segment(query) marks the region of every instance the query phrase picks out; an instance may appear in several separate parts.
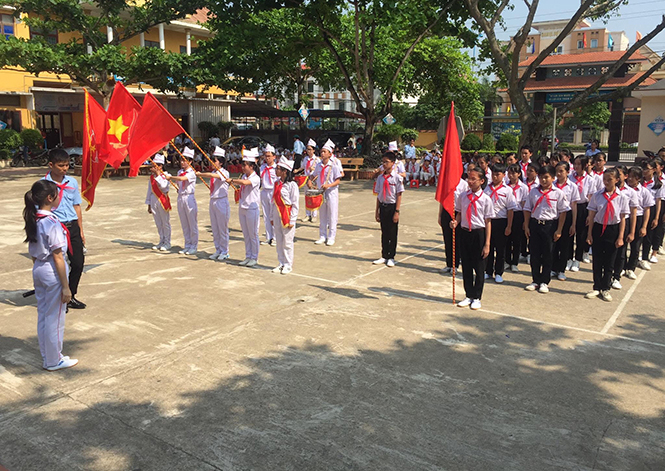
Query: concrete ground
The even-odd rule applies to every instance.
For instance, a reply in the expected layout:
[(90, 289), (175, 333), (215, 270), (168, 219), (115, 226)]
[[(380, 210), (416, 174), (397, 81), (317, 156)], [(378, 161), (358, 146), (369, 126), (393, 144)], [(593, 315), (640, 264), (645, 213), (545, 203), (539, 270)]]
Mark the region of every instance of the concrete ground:
[[(252, 269), (235, 266), (245, 256), (236, 210), (232, 204), (231, 263), (209, 261), (212, 245), (205, 187), (197, 186), (201, 237), (199, 257), (157, 253), (149, 249), (158, 234), (144, 204), (147, 178), (102, 180), (95, 207), (84, 215), (89, 250), (79, 295), (89, 308), (68, 313), (64, 353), (81, 360), (77, 367), (53, 373), (42, 370), (36, 335), (36, 300), (20, 296), (32, 287), (31, 265), (23, 239), (21, 216), (23, 194), (42, 172), (5, 170), (0, 175), (0, 284), (0, 465), (11, 471), (38, 470), (499, 470), (601, 469), (630, 470), (665, 469), (665, 338), (665, 316), (661, 304), (665, 270), (659, 264), (615, 292), (612, 304), (582, 298), (590, 286), (590, 264), (564, 282), (552, 282), (550, 295), (524, 292), (529, 279), (525, 272), (507, 275), (504, 285), (487, 285), (481, 311), (462, 310), (451, 305), (451, 277), (438, 274), (444, 254), (432, 187), (407, 191), (404, 197), (396, 268), (378, 267), (370, 263), (380, 255), (380, 231), (373, 219), (374, 201), (369, 182), (343, 182), (340, 197), (340, 227), (335, 247), (314, 246), (318, 228), (305, 222), (297, 230), (295, 273), (285, 277), (268, 271), (277, 264), (274, 247), (261, 246), (260, 267)], [(183, 242), (175, 209), (172, 218), (174, 247)]]

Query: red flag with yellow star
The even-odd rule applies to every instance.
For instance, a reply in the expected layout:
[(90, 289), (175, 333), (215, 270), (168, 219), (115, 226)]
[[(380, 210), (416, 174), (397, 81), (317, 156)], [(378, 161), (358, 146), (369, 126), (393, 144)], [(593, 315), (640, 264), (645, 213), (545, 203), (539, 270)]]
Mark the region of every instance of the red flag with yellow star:
[(107, 116), (105, 129), (103, 150), (100, 157), (110, 165), (117, 169), (126, 157), (128, 152), (128, 146), (133, 129), (133, 126), (141, 109), (140, 105), (128, 91), (121, 82), (116, 82), (107, 112)]
[(90, 209), (93, 205), (96, 186), (106, 166), (106, 162), (99, 158), (106, 122), (106, 113), (101, 105), (85, 90), (85, 101), (83, 137), (82, 171), (81, 180), (81, 197), (86, 200), (88, 204), (86, 211)]

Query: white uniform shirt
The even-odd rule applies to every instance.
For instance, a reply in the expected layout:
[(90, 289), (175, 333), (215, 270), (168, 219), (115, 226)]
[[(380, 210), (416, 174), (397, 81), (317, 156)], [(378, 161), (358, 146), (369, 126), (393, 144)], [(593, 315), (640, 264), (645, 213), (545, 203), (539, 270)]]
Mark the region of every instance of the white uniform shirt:
[(52, 257), (52, 253), (57, 249), (61, 249), (64, 255), (67, 251), (67, 239), (65, 231), (61, 223), (58, 219), (52, 212), (43, 210), (38, 210), (36, 242), (30, 242), (28, 248), (30, 256), (35, 258), (41, 261), (45, 261)]
[(332, 163), (338, 167), (341, 176), (342, 175), (344, 174), (343, 166), (340, 160), (334, 155), (333, 154), (330, 158), (329, 163)]
[[(457, 212), (461, 214), (461, 227), (468, 230), (485, 228), (485, 220), (494, 218), (494, 209), (491, 199), (481, 189), (474, 193), (470, 190), (460, 194), (457, 198), (455, 207)], [(475, 198), (475, 204), (471, 202)]]
[(195, 190), (195, 186), (197, 177), (193, 169), (190, 167), (186, 169), (179, 169), (177, 176), (186, 176), (188, 180), (176, 182), (179, 184), (179, 192), (178, 196), (181, 197), (188, 195), (193, 195)]
[(213, 199), (228, 198), (229, 183), (225, 180), (229, 177), (229, 172), (221, 167), (219, 171), (213, 172), (222, 176), (222, 178), (215, 178), (211, 179), (210, 187), (210, 198)]
[(304, 144), (303, 144), (301, 140), (298, 139), (294, 141), (294, 146), (293, 150), (294, 154), (304, 154), (306, 148)]
[(274, 162), (271, 167), (264, 163), (260, 168), (261, 188), (264, 190), (273, 190), (274, 184), (278, 177), (277, 178), (275, 170), (277, 165)]
[(523, 209), (529, 192), (527, 185), (522, 181), (518, 180), (516, 185), (509, 185), (513, 193), (513, 196), (517, 204), (519, 205), (520, 209)]
[(409, 174), (414, 175), (419, 174), (420, 170), (420, 165), (416, 162), (408, 162), (406, 166), (406, 170)]
[(538, 220), (553, 220), (558, 218), (561, 213), (569, 211), (570, 207), (563, 192), (554, 186), (549, 191), (543, 191), (540, 186), (532, 189), (528, 194), (524, 208), (524, 211), (531, 212), (531, 217)]
[[(665, 184), (663, 187), (662, 185), (660, 189), (655, 189), (654, 187), (655, 183), (654, 178), (656, 177), (652, 177), (652, 179), (648, 182), (644, 182), (642, 186), (649, 190), (650, 190), (651, 193), (654, 199), (655, 200), (662, 199), (660, 200), (665, 199)], [(655, 201), (654, 203), (655, 206)]]
[[(167, 194), (170, 187), (170, 182), (164, 177), (170, 176), (169, 172), (163, 172), (163, 173), (154, 177), (157, 185), (160, 190), (163, 194)], [(148, 185), (148, 189), (145, 204), (150, 205), (156, 204), (159, 200), (156, 194), (154, 194), (151, 183), (149, 180)]]
[(316, 166), (320, 160), (317, 156), (310, 157), (306, 155), (301, 162), (301, 166), (304, 170), (304, 174), (307, 176), (313, 176)]
[(630, 188), (636, 193), (637, 197), (637, 201), (639, 202), (639, 206), (637, 210), (637, 216), (644, 216), (644, 209), (655, 206), (655, 201), (651, 192), (649, 191), (641, 185), (636, 186), (638, 187)]
[(520, 167), (522, 173), (522, 177), (521, 177), (523, 182), (526, 182), (526, 177), (528, 165), (532, 162), (531, 161), (530, 159), (525, 163), (521, 160), (517, 163), (521, 166)]
[(596, 192), (596, 180), (584, 173), (582, 177), (579, 177), (575, 174), (570, 174), (569, 179), (578, 187), (578, 191), (580, 198), (578, 202), (581, 204), (588, 203), (588, 199), (590, 195)]
[[(404, 191), (403, 179), (394, 168), (390, 176), (386, 176), (383, 172), (379, 175), (376, 181), (377, 198), (380, 203), (388, 204), (392, 204), (396, 203), (397, 195)], [(388, 183), (387, 187), (385, 184), (386, 180)]]
[(486, 186), (484, 191), (490, 198), (493, 204), (494, 214), (491, 218), (496, 219), (502, 219), (507, 218), (508, 211), (513, 210), (520, 210), (515, 199), (511, 188), (501, 183), (496, 189), (491, 183)]
[[(628, 185), (626, 183), (621, 187), (616, 187), (628, 200), (629, 210), (636, 209), (636, 214), (641, 209), (640, 200), (640, 195), (635, 191)], [(630, 214), (626, 214), (626, 218), (630, 218)]]
[(540, 184), (539, 179), (537, 176), (533, 182), (529, 182), (525, 180), (524, 179), (524, 183), (527, 188), (528, 192), (529, 192), (533, 189), (538, 187)]
[[(612, 199), (613, 195), (618, 195), (611, 201), (614, 211), (609, 211), (607, 223), (608, 225), (619, 224), (621, 217), (630, 213), (628, 197), (616, 189), (612, 196), (608, 195)], [(609, 203), (606, 197), (607, 192), (604, 190), (596, 193), (592, 196), (589, 202), (588, 209), (590, 211), (596, 211), (594, 218), (594, 223), (604, 224), (605, 215), (608, 210)]]
[(239, 209), (259, 209), (260, 197), (260, 191), (259, 189), (261, 181), (260, 177), (256, 173), (252, 171), (252, 173), (249, 177), (244, 174), (241, 175), (241, 180), (249, 180), (252, 185), (241, 185), (241, 192), (239, 202)]
[(554, 186), (563, 192), (566, 197), (568, 203), (572, 208), (572, 203), (577, 203), (580, 201), (580, 197), (578, 187), (574, 183), (567, 179), (565, 183), (561, 185), (556, 181), (554, 182)]
[[(332, 183), (336, 180), (341, 178), (341, 174), (340, 167), (330, 160), (324, 165), (322, 161), (318, 162), (314, 170), (313, 178), (318, 177), (316, 182), (319, 189), (320, 189), (322, 185)], [(328, 196), (338, 192), (338, 185), (325, 190), (325, 195)]]

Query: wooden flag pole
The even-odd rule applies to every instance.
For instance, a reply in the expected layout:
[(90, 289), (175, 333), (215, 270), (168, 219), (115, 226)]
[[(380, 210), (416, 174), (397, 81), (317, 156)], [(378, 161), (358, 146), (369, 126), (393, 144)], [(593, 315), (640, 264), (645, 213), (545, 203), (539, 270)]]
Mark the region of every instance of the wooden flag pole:
[(453, 260), (452, 261), (453, 265), (452, 270), (452, 300), (453, 304), (456, 304), (456, 285), (455, 281), (456, 269), (457, 264), (456, 261), (456, 233), (457, 225), (452, 231), (452, 256)]
[[(170, 144), (178, 153), (190, 169), (196, 173), (187, 159), (173, 143), (174, 142), (170, 142)], [(209, 190), (210, 188), (209, 184), (204, 180), (204, 179), (197, 176), (205, 185)]]
[(231, 180), (225, 177), (224, 176), (221, 172), (221, 170), (219, 166), (213, 161), (211, 159), (200, 147), (187, 133), (185, 133), (194, 144), (197, 148), (206, 158), (210, 163), (216, 170), (226, 181), (234, 190), (237, 190), (236, 186), (231, 183)]
[[(177, 192), (179, 193), (178, 186), (173, 181), (169, 181), (176, 191)], [(152, 164), (156, 165), (152, 158), (150, 157), (148, 157), (148, 159)], [(165, 173), (160, 169), (158, 167), (159, 171), (159, 174), (162, 175)]]

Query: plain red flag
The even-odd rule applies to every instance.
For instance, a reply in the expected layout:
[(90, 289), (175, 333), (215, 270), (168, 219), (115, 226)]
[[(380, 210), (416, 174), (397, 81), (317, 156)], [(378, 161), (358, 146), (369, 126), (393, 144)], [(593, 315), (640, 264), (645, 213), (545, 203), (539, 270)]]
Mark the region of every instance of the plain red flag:
[(100, 152), (103, 142), (103, 135), (106, 123), (106, 113), (101, 105), (85, 90), (85, 104), (84, 115), (82, 169), (81, 188), (81, 196), (88, 204), (86, 211), (92, 207), (94, 202), (95, 190), (101, 176), (107, 163), (100, 159)]
[(128, 149), (130, 158), (130, 171), (129, 176), (137, 176), (141, 164), (145, 161), (148, 156), (151, 156), (165, 146), (174, 138), (178, 135), (185, 132), (183, 128), (154, 96), (149, 91), (145, 97), (141, 111), (135, 123)]
[(454, 205), (455, 190), (457, 187), (463, 173), (463, 167), (459, 139), (454, 108), (454, 102), (452, 102), (450, 114), (447, 123), (444, 145), (440, 169), (440, 173), (435, 198), (451, 216), (451, 218), (455, 218)]
[(141, 106), (127, 90), (122, 83), (116, 82), (107, 113), (107, 117), (104, 136), (104, 144), (101, 158), (110, 165), (117, 169), (128, 154), (128, 147), (136, 120), (141, 109)]

